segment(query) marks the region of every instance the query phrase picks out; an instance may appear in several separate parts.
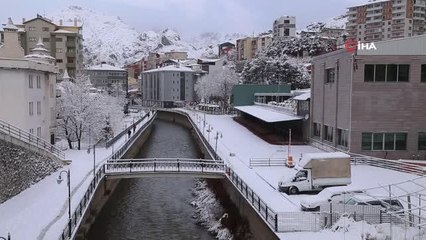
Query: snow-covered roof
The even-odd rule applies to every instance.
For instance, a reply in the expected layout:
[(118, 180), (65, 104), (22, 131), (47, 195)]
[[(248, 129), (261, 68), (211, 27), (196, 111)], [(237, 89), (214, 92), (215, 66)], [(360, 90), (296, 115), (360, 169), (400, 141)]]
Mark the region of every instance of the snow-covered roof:
[(309, 99), (310, 99), (310, 94), (311, 96), (310, 92), (306, 92), (308, 93), (304, 93), (293, 98), (294, 100), (305, 101)]
[(204, 63), (214, 63), (219, 61), (222, 59), (200, 59), (202, 58), (198, 59), (200, 61)]
[(257, 118), (269, 123), (278, 122), (288, 121), (301, 120), (302, 118), (303, 117), (296, 116), (269, 108), (256, 105), (251, 105), (253, 106), (238, 106), (234, 108), (238, 109), (238, 110)]
[(3, 28), (4, 29), (14, 30), (18, 30), (18, 29), (13, 23), (12, 19), (10, 18), (8, 18), (8, 22), (7, 23)]
[(124, 69), (120, 68), (107, 64), (99, 64), (101, 65), (92, 66), (86, 69), (88, 70), (105, 71), (127, 71)]
[(301, 161), (299, 163), (300, 166), (303, 167), (309, 163), (312, 159), (336, 159), (343, 158), (341, 159), (349, 158), (351, 157), (347, 154), (340, 152), (327, 152), (325, 153), (311, 153), (303, 154)]
[(143, 72), (144, 73), (150, 73), (157, 72), (168, 71), (185, 72), (196, 72), (190, 68), (183, 66), (178, 66), (170, 65), (165, 67), (154, 69)]
[(59, 29), (61, 30), (56, 30), (55, 33), (73, 33), (75, 32), (65, 30), (63, 29)]

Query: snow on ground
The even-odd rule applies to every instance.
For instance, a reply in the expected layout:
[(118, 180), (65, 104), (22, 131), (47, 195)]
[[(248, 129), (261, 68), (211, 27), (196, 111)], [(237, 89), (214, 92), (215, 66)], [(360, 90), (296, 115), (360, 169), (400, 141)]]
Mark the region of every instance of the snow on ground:
[[(211, 115), (187, 110), (183, 110), (188, 112), (201, 131), (205, 129), (204, 134), (214, 148), (216, 144), (215, 138), (218, 130), (220, 132), (217, 144), (217, 150), (222, 159), (228, 162), (234, 170), (271, 208), (277, 212), (289, 212), (300, 211), (300, 203), (301, 199), (313, 196), (308, 194), (294, 195), (290, 196), (277, 190), (278, 181), (282, 178), (292, 177), (296, 170), (285, 167), (250, 167), (250, 158), (287, 158), (288, 146), (273, 145), (264, 141), (236, 122), (228, 115)], [(355, 188), (366, 189), (375, 188), (368, 191), (378, 196), (384, 196), (388, 195), (382, 187), (390, 184), (399, 183), (418, 178), (418, 176), (410, 174), (364, 165), (352, 166), (352, 183), (350, 186)], [(282, 233), (277, 234), (284, 239), (311, 239), (318, 236), (324, 236), (319, 239), (342, 239), (343, 233), (337, 233), (324, 231), (320, 233)], [(322, 151), (311, 146), (305, 145), (301, 146), (291, 146), (290, 153), (297, 162), (302, 153), (317, 153)], [(392, 189), (396, 195), (404, 194), (404, 190), (415, 191), (422, 187), (408, 183), (406, 184), (400, 184), (401, 189), (397, 188)], [(421, 178), (416, 181), (421, 184), (426, 185), (426, 178)], [(206, 119), (206, 128), (202, 127), (204, 118)], [(206, 131), (209, 127), (214, 129), (209, 133)], [(347, 239), (361, 239), (356, 237)]]
[[(0, 234), (10, 232), (13, 239), (56, 239), (59, 237), (67, 223), (68, 215), (68, 200), (66, 181), (59, 185), (56, 180), (60, 171), (70, 169), (71, 174), (72, 208), (73, 210), (81, 200), (93, 177), (93, 152), (87, 153), (87, 147), (80, 150), (66, 150), (66, 158), (72, 160), (71, 164), (61, 169), (2, 204), (0, 204)], [(127, 141), (128, 136), (125, 133), (114, 145), (109, 148), (101, 147), (96, 147), (96, 162), (97, 168), (108, 159), (112, 152), (113, 148), (117, 149)], [(150, 118), (146, 118), (137, 127), (138, 130)], [(123, 121), (123, 124), (128, 123), (128, 121)]]

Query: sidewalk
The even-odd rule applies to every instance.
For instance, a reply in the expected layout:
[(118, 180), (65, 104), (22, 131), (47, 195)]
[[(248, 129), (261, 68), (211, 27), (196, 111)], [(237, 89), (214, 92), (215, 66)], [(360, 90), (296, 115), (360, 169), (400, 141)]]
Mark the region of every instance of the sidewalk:
[[(89, 185), (93, 177), (93, 148), (88, 155), (86, 148), (79, 150), (69, 150), (65, 151), (66, 159), (72, 160), (71, 164), (66, 166), (27, 189), (16, 196), (0, 205), (0, 236), (5, 235), (10, 231), (12, 239), (17, 240), (48, 239), (58, 239), (68, 221), (68, 192), (66, 180), (58, 185), (56, 180), (60, 171), (70, 169), (71, 175), (71, 179), (72, 209), (74, 209), (81, 199)], [(120, 147), (127, 141), (128, 135), (124, 134), (111, 148), (100, 147), (96, 147), (96, 166), (97, 168), (108, 159), (112, 152)], [(138, 125), (136, 130), (140, 128), (150, 118), (146, 118)]]

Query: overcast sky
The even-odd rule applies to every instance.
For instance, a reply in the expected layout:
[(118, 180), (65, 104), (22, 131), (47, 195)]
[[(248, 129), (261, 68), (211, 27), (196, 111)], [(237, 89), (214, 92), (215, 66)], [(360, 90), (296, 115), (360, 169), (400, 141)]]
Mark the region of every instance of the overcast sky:
[(272, 28), (272, 23), (275, 18), (284, 15), (292, 15), (297, 17), (297, 28), (301, 28), (314, 21), (323, 21), (346, 12), (346, 8), (355, 4), (367, 2), (369, 0), (1, 0), (0, 19), (4, 20), (10, 16), (16, 19), (35, 17), (36, 12), (48, 16), (70, 5), (76, 5), (89, 8), (106, 14), (118, 16), (139, 31), (152, 30), (160, 30), (166, 28), (174, 29), (186, 36), (191, 36), (206, 32), (214, 32), (231, 33), (236, 32), (248, 34), (262, 32)]

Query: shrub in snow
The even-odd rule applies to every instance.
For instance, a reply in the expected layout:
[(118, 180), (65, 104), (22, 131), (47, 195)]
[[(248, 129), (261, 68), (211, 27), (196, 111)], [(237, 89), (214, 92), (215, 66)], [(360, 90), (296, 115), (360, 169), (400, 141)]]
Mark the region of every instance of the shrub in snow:
[[(224, 211), (220, 204), (216, 199), (214, 193), (207, 187), (207, 183), (204, 181), (198, 181), (193, 191), (194, 199), (190, 204), (195, 207), (196, 211), (196, 218), (198, 223), (207, 228), (210, 233), (216, 236), (217, 239), (224, 240), (232, 240), (233, 237), (229, 230), (223, 225), (223, 221), (225, 221), (228, 217), (228, 213), (223, 213)], [(221, 216), (218, 220), (217, 216)]]

